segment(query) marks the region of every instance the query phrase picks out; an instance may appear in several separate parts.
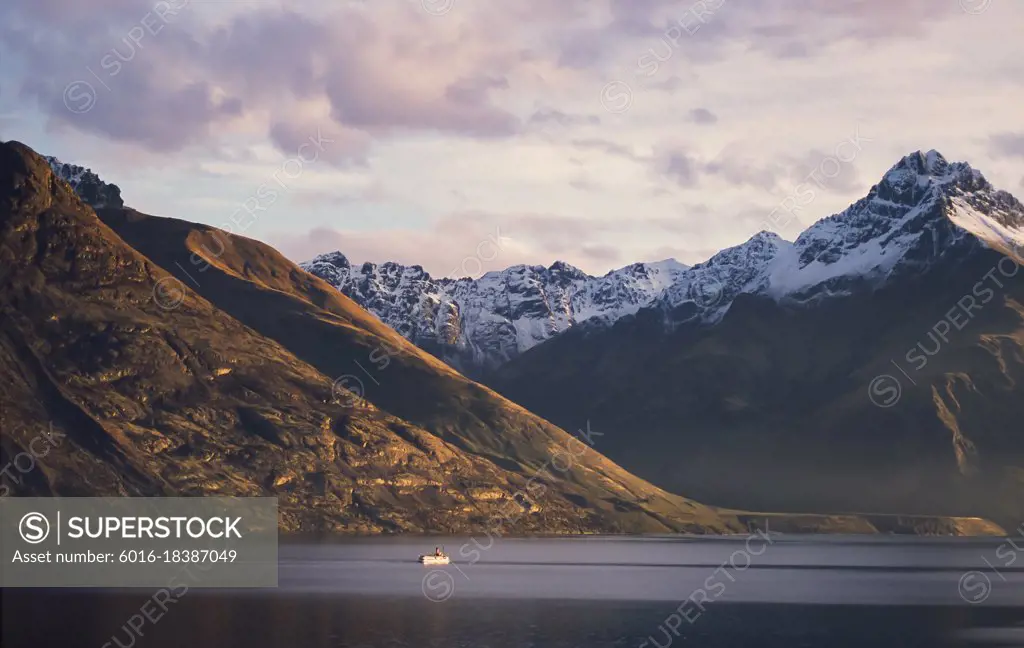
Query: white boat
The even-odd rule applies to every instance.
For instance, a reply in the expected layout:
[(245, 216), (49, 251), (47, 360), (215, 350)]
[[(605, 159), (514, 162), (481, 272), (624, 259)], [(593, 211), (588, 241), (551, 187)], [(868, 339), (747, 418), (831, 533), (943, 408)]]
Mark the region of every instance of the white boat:
[(450, 564), (450, 557), (441, 550), (440, 554), (436, 554), (420, 555), (418, 561), (426, 565)]
[(450, 558), (446, 555), (439, 556), (431, 555), (421, 555), (419, 558), (419, 562), (427, 565), (450, 564)]

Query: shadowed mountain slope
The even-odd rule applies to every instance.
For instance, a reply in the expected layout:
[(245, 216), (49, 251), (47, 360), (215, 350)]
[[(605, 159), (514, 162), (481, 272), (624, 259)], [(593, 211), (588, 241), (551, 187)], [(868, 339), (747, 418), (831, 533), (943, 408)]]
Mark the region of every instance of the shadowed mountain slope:
[[(558, 424), (581, 412), (609, 432), (603, 451), (626, 468), (660, 485), (718, 505), (765, 510), (878, 511), (988, 516), (1014, 528), (1024, 517), (1024, 399), (1024, 287), (1017, 260), (1024, 235), (1024, 207), (1010, 195), (995, 189), (965, 163), (947, 163), (935, 152), (912, 154), (893, 167), (865, 199), (809, 228), (793, 245), (780, 241), (759, 257), (726, 250), (724, 257), (756, 258), (760, 268), (741, 289), (715, 290), (715, 304), (661, 304), (606, 327), (580, 327), (526, 353), (503, 367), (490, 382), (503, 393)], [(729, 285), (728, 265), (715, 258), (692, 271), (713, 276), (718, 288)], [(764, 251), (762, 234), (751, 242)], [(715, 317), (699, 318), (701, 307)]]

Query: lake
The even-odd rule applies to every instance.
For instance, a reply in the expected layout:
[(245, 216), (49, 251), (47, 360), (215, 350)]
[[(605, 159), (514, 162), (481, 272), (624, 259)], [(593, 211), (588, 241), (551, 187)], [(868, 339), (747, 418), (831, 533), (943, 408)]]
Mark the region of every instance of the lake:
[[(3, 591), (3, 646), (19, 646), (156, 646), (422, 646), (556, 647), (581, 646), (649, 647), (684, 646), (877, 646), (1024, 645), (1024, 574), (1016, 560), (1016, 546), (1005, 540), (891, 537), (759, 536), (729, 538), (609, 537), (515, 539), (481, 536), (474, 538), (358, 538), (281, 544), (277, 590), (188, 590), (154, 605), (154, 591), (10, 590)], [(424, 567), (415, 558), (441, 544), (454, 561), (449, 566)]]

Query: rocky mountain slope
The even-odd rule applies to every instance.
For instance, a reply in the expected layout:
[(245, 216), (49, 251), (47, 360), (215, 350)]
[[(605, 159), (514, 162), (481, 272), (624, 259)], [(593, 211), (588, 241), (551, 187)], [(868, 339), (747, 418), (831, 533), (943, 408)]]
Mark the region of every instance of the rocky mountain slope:
[(964, 163), (950, 164), (935, 152), (911, 154), (889, 170), (863, 200), (807, 229), (793, 244), (766, 233), (694, 267), (650, 307), (607, 326), (567, 332), (504, 365), (490, 383), (504, 394), (555, 422), (582, 411), (609, 430), (608, 456), (658, 484), (721, 505), (769, 509), (855, 511), (870, 510), (989, 515), (1015, 527), (1024, 516), (1024, 441), (1018, 433), (1024, 409), (1018, 396), (1024, 375), (1024, 292), (1017, 266), (1024, 237), (1024, 206)]
[[(58, 442), (25, 473), (3, 475), (4, 493), (51, 495), (273, 495), (280, 497), (283, 529), (374, 532), (416, 531), (449, 532), (496, 528), (501, 531), (726, 531), (743, 529), (738, 518), (667, 493), (633, 477), (577, 439), (458, 374), (410, 344), (327, 285), (298, 268), (265, 245), (211, 228), (115, 208), (101, 210), (103, 221), (42, 158), (20, 143), (0, 144), (0, 310), (0, 460), (6, 465), (43, 433)], [(372, 388), (364, 390), (343, 377), (360, 364), (377, 372)]]
[(124, 207), (120, 189), (117, 185), (105, 183), (90, 169), (77, 165), (65, 163), (52, 156), (47, 156), (43, 158), (48, 162), (55, 175), (66, 181), (81, 199), (89, 205), (95, 208), (112, 207)]
[(637, 263), (596, 278), (560, 261), (548, 267), (519, 265), (497, 272), (490, 272), (477, 279), (433, 278), (419, 266), (405, 266), (395, 263), (352, 265), (341, 252), (333, 252), (301, 265), (304, 269), (330, 283), (414, 343), (471, 376), (484, 373), (582, 321), (613, 321), (648, 305), (687, 269), (672, 259), (655, 263)]

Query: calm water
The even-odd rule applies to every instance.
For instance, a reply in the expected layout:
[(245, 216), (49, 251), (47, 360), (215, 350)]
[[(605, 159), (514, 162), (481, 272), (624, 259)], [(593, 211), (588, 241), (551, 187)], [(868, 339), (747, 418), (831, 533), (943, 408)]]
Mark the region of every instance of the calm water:
[[(1024, 644), (1024, 558), (1006, 566), (1017, 550), (997, 541), (926, 539), (757, 537), (732, 539), (634, 538), (510, 539), (392, 538), (281, 546), (278, 590), (190, 590), (161, 608), (152, 604), (153, 591), (110, 592), (11, 590), (3, 592), (3, 646), (248, 646), (566, 647), (571, 646), (742, 646), (781, 647), (999, 645)], [(415, 557), (442, 543), (455, 562), (445, 567), (423, 567)], [(145, 605), (150, 618), (139, 615)]]

